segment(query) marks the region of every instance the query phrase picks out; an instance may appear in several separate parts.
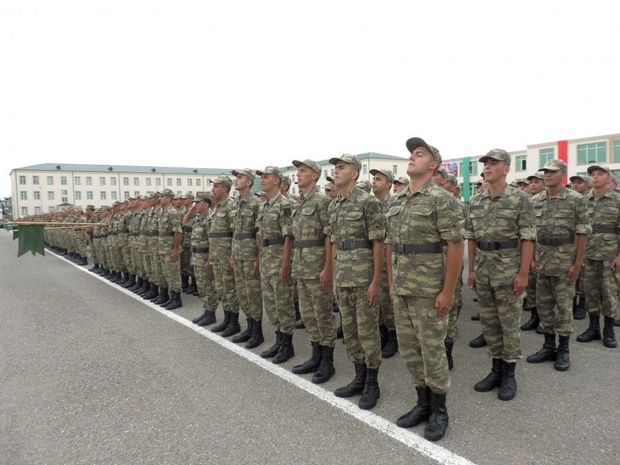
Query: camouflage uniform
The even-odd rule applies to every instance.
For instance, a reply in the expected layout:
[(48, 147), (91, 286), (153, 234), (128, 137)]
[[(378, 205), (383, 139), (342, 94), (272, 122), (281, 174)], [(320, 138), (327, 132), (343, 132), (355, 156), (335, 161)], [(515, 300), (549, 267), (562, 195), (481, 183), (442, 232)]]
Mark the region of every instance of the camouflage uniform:
[[(463, 267), (461, 267), (461, 272), (459, 275), (455, 291), (454, 305), (453, 305), (448, 314), (448, 323), (446, 339), (447, 343), (452, 343), (456, 340), (458, 332), (457, 322), (461, 310), (463, 306), (462, 288), (463, 284), (462, 276), (463, 272)], [(465, 205), (461, 200), (455, 198), (456, 202), (460, 209), (463, 220), (467, 216)], [(444, 252), (447, 252), (447, 248), (444, 246)]]
[(434, 302), (443, 288), (445, 269), (445, 259), (442, 246), (444, 241), (458, 241), (463, 239), (463, 213), (458, 201), (453, 195), (430, 182), (413, 194), (407, 189), (398, 194), (388, 213), (388, 227), (387, 242), (392, 244), (393, 287), (397, 332), (401, 354), (416, 387), (428, 386), (433, 392), (446, 393), (449, 386), (448, 367), (444, 343), (447, 333), (448, 321), (439, 317)]
[(235, 286), (235, 280), (233, 271), (229, 269), (229, 261), (231, 256), (232, 238), (233, 234), (232, 227), (231, 212), (233, 208), (234, 201), (229, 197), (216, 205), (210, 212), (211, 226), (209, 232), (209, 259), (214, 271), (216, 288), (223, 305), (223, 310), (234, 314), (238, 314), (239, 308)]
[(170, 254), (173, 248), (175, 233), (182, 234), (181, 220), (179, 212), (174, 206), (170, 205), (158, 216), (158, 252), (164, 279), (170, 292), (181, 293), (180, 260), (172, 261)]
[(166, 284), (163, 271), (162, 264), (159, 253), (159, 218), (164, 213), (161, 206), (157, 206), (152, 210), (148, 224), (149, 238), (148, 245), (151, 255), (151, 275), (150, 282), (159, 287), (164, 287)]
[(196, 214), (193, 218), (190, 242), (191, 250), (191, 263), (193, 267), (198, 291), (203, 307), (204, 311), (215, 311), (219, 305), (219, 300), (215, 286), (215, 282), (213, 272), (205, 270), (205, 265), (209, 260), (209, 245), (208, 232), (210, 229), (210, 217), (207, 215), (200, 215)]

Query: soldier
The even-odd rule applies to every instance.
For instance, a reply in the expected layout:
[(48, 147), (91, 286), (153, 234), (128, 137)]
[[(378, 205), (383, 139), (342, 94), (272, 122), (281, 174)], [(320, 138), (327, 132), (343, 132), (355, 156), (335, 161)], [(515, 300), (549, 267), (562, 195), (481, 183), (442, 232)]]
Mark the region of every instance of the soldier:
[(332, 308), (331, 280), (333, 271), (332, 252), (330, 239), (328, 206), (331, 200), (316, 191), (316, 184), (321, 175), (321, 168), (315, 161), (307, 159), (303, 161), (293, 160), (292, 164), (298, 168), (297, 175), (300, 197), (292, 213), (292, 230), (294, 237), (293, 274), (297, 282), (301, 315), (310, 337), (312, 348), (312, 356), (302, 364), (293, 367), (292, 372), (296, 374), (314, 373), (311, 381), (317, 385), (327, 381), (334, 375), (333, 354), (336, 337), (336, 326)]
[(586, 175), (577, 175), (569, 177), (572, 186), (572, 190), (573, 190), (585, 196), (590, 192), (591, 188), (591, 178)]
[(269, 166), (264, 169), (255, 173), (261, 177), (261, 187), (268, 199), (259, 209), (257, 224), (260, 233), (261, 247), (259, 253), (259, 257), (263, 306), (270, 320), (276, 331), (276, 341), (272, 347), (260, 354), (264, 358), (272, 358), (274, 363), (278, 364), (283, 363), (295, 355), (292, 341), (295, 319), (295, 313), (293, 303), (293, 284), (291, 278), (291, 261), (293, 242), (291, 216), (292, 211), (291, 202), (281, 194), (281, 184), (283, 177), (279, 167)]
[[(181, 273), (182, 291), (189, 295), (198, 295), (198, 292), (193, 267), (191, 264), (191, 241), (193, 217), (182, 226), (183, 232), (181, 262)], [(182, 217), (190, 210), (194, 199), (194, 197), (189, 191), (184, 198), (180, 200), (180, 213)]]
[(231, 212), (233, 208), (234, 201), (229, 196), (233, 181), (227, 176), (218, 176), (213, 182), (212, 193), (214, 202), (211, 214), (211, 226), (209, 232), (209, 266), (212, 266), (215, 279), (216, 288), (222, 303), (224, 312), (224, 320), (218, 325), (212, 328), (212, 332), (221, 332), (223, 337), (227, 337), (239, 333), (240, 329), (238, 318), (239, 307), (235, 285), (234, 275), (230, 263), (233, 232)]
[(363, 190), (368, 193), (371, 193), (372, 189), (371, 183), (370, 182), (366, 180), (362, 180), (362, 181), (357, 182), (357, 187)]
[(135, 282), (132, 286), (128, 286), (128, 290), (134, 292), (143, 287), (146, 276), (146, 272), (144, 266), (143, 249), (142, 245), (141, 226), (143, 218), (146, 214), (148, 203), (144, 197), (138, 198), (136, 210), (129, 223), (130, 238), (133, 238), (132, 254), (136, 269)]
[(406, 177), (403, 176), (396, 178), (393, 183), (393, 186), (394, 194), (400, 193), (401, 192), (407, 188), (409, 184), (409, 179)]
[(587, 243), (585, 257), (585, 272), (586, 306), (588, 311), (590, 322), (588, 329), (576, 338), (578, 342), (588, 342), (601, 339), (600, 324), (600, 313), (604, 315), (603, 346), (610, 348), (617, 347), (614, 329), (618, 299), (617, 295), (618, 291), (615, 275), (620, 269), (620, 258), (618, 245), (620, 230), (620, 194), (609, 188), (609, 183), (612, 176), (611, 171), (607, 165), (590, 165), (587, 170), (592, 182), (592, 191), (585, 196), (588, 208), (592, 230), (592, 234)]
[[(397, 331), (403, 360), (411, 375), (418, 397), (416, 406), (397, 420), (398, 425), (406, 428), (415, 426), (427, 420), (424, 436), (427, 440), (436, 441), (444, 436), (449, 421), (446, 404), (446, 397), (449, 384), (448, 365), (444, 343), (447, 337), (448, 313), (454, 305), (455, 290), (463, 260), (463, 216), (461, 207), (451, 194), (430, 181), (442, 162), (439, 151), (420, 138), (415, 137), (408, 140), (406, 145), (411, 155), (407, 171), (410, 177), (409, 188), (398, 194), (388, 212), (388, 272), (397, 320)], [(443, 243), (448, 244), (444, 261)]]
[[(577, 279), (575, 295), (573, 299), (573, 319), (578, 320), (585, 319), (586, 314), (585, 291), (584, 265)], [(577, 175), (569, 177), (569, 180), (571, 184), (571, 189), (585, 197), (591, 190), (591, 180), (589, 176), (585, 175)]]
[(521, 357), (519, 322), (520, 312), (519, 300), (526, 289), (536, 235), (533, 210), (528, 194), (506, 185), (506, 177), (510, 168), (511, 155), (502, 149), (493, 149), (478, 160), (484, 164), (485, 181), (489, 184), (487, 190), (472, 199), (469, 216), (466, 223), (466, 237), (468, 241), (469, 270), (468, 285), (477, 292), (483, 333), (492, 359), (492, 372), (474, 386), (477, 392), (487, 392), (499, 386), (498, 399), (510, 400), (515, 397), (517, 389), (515, 374), (516, 363)]
[(148, 209), (140, 224), (140, 245), (143, 257), (143, 265), (145, 269), (146, 277), (142, 288), (136, 293), (145, 299), (155, 299), (158, 297), (157, 288), (163, 280), (160, 261), (157, 253), (158, 249), (158, 222), (157, 217), (160, 211), (159, 202), (160, 193), (156, 192), (151, 197), (148, 202)]
[(160, 199), (162, 211), (159, 217), (158, 230), (159, 234), (158, 239), (158, 250), (164, 278), (167, 286), (163, 289), (169, 294), (169, 298), (160, 302), (156, 299), (154, 303), (159, 304), (167, 310), (173, 310), (182, 306), (181, 295), (181, 283), (180, 260), (182, 236), (182, 231), (181, 218), (178, 210), (172, 203), (174, 195), (170, 189), (165, 189)]
[[(390, 358), (398, 352), (398, 343), (396, 333), (393, 304), (389, 291), (389, 286), (387, 272), (387, 256), (384, 249), (384, 262), (382, 270), (380, 293), (378, 301), (379, 313), (379, 325), (381, 337), (382, 353), (382, 358)], [(381, 203), (385, 212), (389, 211), (389, 206), (393, 198), (390, 197), (390, 191), (394, 178), (393, 174), (391, 170), (383, 170), (373, 169), (369, 173), (373, 175), (372, 184), (372, 190), (375, 196)]]
[(240, 306), (246, 315), (247, 323), (247, 328), (231, 340), (236, 343), (247, 342), (246, 348), (253, 348), (259, 346), (264, 340), (262, 329), (262, 303), (261, 286), (258, 256), (257, 231), (257, 221), (259, 208), (261, 203), (257, 196), (251, 194), (251, 189), (255, 181), (255, 173), (249, 169), (240, 169), (231, 171), (235, 177), (234, 182), (238, 195), (232, 211), (232, 223), (233, 233), (231, 263), (234, 274), (236, 290)]
[[(582, 195), (565, 188), (562, 182), (567, 170), (566, 165), (560, 160), (551, 160), (542, 168), (546, 190), (540, 193), (533, 199), (537, 230), (535, 263), (537, 280), (537, 288), (536, 301), (541, 320), (545, 341), (542, 349), (527, 358), (528, 363), (541, 363), (545, 361), (554, 361), (555, 370), (564, 371), (570, 368), (569, 345), (570, 335), (573, 331), (571, 303), (577, 278), (582, 268), (587, 236), (590, 232), (586, 202)], [(558, 335), (559, 343), (556, 350), (556, 334)]]
[(348, 385), (334, 390), (337, 397), (350, 397), (362, 393), (358, 405), (361, 409), (370, 409), (375, 406), (380, 396), (378, 380), (378, 370), (381, 363), (380, 335), (378, 325), (378, 310), (377, 306), (381, 281), (386, 220), (381, 203), (356, 185), (361, 169), (361, 164), (357, 156), (347, 154), (329, 160), (335, 167), (335, 184), (338, 189), (338, 196), (330, 205), (330, 225), (332, 245), (334, 249), (334, 291), (340, 310), (343, 325), (345, 345), (349, 359), (354, 363), (355, 377)]

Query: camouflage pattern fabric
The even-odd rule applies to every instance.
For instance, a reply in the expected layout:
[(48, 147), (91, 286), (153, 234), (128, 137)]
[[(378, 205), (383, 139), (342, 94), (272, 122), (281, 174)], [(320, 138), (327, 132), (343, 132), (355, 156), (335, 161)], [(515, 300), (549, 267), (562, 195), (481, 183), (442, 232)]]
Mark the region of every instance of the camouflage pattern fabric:
[(170, 254), (173, 249), (175, 233), (182, 233), (181, 220), (179, 212), (172, 204), (158, 216), (158, 251), (164, 280), (171, 292), (181, 292), (180, 260), (172, 261)]

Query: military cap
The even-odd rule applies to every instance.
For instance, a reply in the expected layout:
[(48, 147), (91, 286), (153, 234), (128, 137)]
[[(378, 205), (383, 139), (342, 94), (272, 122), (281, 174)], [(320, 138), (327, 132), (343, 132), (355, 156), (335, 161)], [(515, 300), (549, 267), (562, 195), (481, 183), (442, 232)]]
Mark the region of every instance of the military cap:
[(370, 169), (370, 174), (374, 176), (378, 174), (382, 174), (383, 175), (387, 178), (390, 183), (394, 182), (394, 176), (392, 171), (391, 170), (383, 169)]
[(566, 172), (567, 171), (567, 167), (565, 163), (563, 161), (559, 160), (550, 160), (544, 165), (545, 166), (539, 170), (542, 171), (557, 171), (562, 170), (560, 171)]
[(212, 202), (212, 197), (211, 193), (207, 192), (197, 192), (195, 197), (194, 198), (194, 202), (207, 201), (210, 203)]
[(573, 182), (578, 179), (583, 181), (587, 183), (587, 184), (591, 184), (591, 180), (590, 176), (584, 175), (573, 175), (575, 176), (571, 176), (569, 179), (570, 182)]
[(371, 185), (369, 181), (365, 180), (364, 180), (357, 182), (357, 186), (358, 188), (366, 190), (371, 189)]
[(587, 169), (588, 174), (591, 175), (594, 170), (600, 170), (604, 171), (610, 175), (613, 176), (611, 171), (609, 167), (605, 164), (596, 164), (589, 166)]
[(409, 153), (413, 153), (416, 148), (423, 147), (427, 149), (431, 153), (433, 157), (438, 163), (442, 163), (442, 158), (438, 149), (435, 147), (426, 143), (422, 138), (418, 137), (412, 137), (406, 141), (406, 146)]
[(259, 191), (254, 194), (255, 195), (259, 197), (266, 197), (266, 193), (263, 191)]
[(525, 178), (520, 178), (515, 180), (516, 184), (521, 185), (521, 184), (525, 185), (529, 185), (531, 183)]
[(355, 155), (348, 154), (344, 154), (339, 157), (334, 157), (329, 160), (329, 163), (335, 165), (339, 162), (343, 162), (354, 166), (357, 171), (361, 171), (361, 164), (358, 157)]
[(110, 208), (110, 206), (106, 205), (102, 205), (100, 208), (100, 210), (105, 210)]
[(456, 176), (452, 174), (449, 173), (448, 176), (447, 181), (455, 185), (456, 186), (458, 186), (458, 180)]
[(436, 173), (440, 174), (445, 180), (448, 180), (450, 175), (450, 174), (443, 166), (439, 166), (436, 171)]
[(230, 172), (235, 176), (240, 175), (244, 175), (250, 179), (252, 181), (256, 180), (255, 179), (255, 173), (250, 169), (235, 169)]
[(497, 160), (498, 161), (502, 161), (510, 165), (511, 163), (511, 158), (510, 154), (506, 151), (502, 149), (496, 149), (498, 148), (490, 150), (486, 155), (480, 157), (478, 161), (483, 163), (489, 159)]
[(187, 192), (183, 198), (188, 199), (194, 200), (194, 196), (191, 192)]
[(518, 181), (519, 180), (513, 180), (513, 181), (509, 183), (509, 186), (516, 188), (519, 188), (520, 187)]
[(175, 195), (171, 189), (165, 189), (161, 192), (161, 196), (166, 196), (174, 198), (175, 196)]
[(289, 177), (288, 176), (284, 176), (281, 178), (281, 182), (289, 186), (291, 185), (291, 181)]
[(292, 163), (295, 167), (299, 168), (300, 165), (304, 165), (306, 166), (316, 173), (316, 174), (321, 175), (322, 171), (320, 166), (314, 161), (310, 159), (306, 159), (302, 161), (298, 160), (293, 160)]
[(540, 171), (538, 171), (531, 175), (526, 178), (529, 182), (530, 181), (533, 179), (545, 180), (544, 179), (544, 173)]
[(228, 176), (220, 175), (215, 178), (212, 182), (212, 184), (223, 184), (230, 188), (232, 186), (232, 182), (230, 178)]
[(86, 210), (95, 210), (95, 206), (91, 204), (90, 204), (86, 206)]
[(123, 202), (117, 201), (115, 201), (112, 205), (112, 207), (115, 207), (121, 204)]
[(400, 176), (393, 181), (395, 183), (399, 183), (404, 185), (408, 185), (409, 183), (409, 178), (408, 178), (404, 176)]
[(281, 180), (283, 180), (283, 176), (281, 171), (278, 167), (272, 166), (268, 166), (263, 170), (257, 170), (256, 173), (259, 177), (265, 174), (272, 174), (279, 178)]

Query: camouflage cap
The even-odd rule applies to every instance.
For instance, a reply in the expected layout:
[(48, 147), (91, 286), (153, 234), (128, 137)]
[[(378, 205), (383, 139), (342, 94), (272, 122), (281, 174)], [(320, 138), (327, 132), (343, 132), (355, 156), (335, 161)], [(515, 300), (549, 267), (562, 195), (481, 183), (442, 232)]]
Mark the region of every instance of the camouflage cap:
[(371, 184), (370, 182), (366, 180), (363, 180), (356, 183), (357, 187), (359, 187), (361, 189), (368, 190), (366, 189), (371, 189)]
[(587, 184), (591, 184), (591, 180), (590, 176), (584, 175), (574, 175), (569, 178), (569, 181), (572, 182), (579, 179), (587, 183)]
[(380, 174), (386, 177), (390, 183), (394, 182), (394, 176), (392, 171), (391, 170), (383, 169), (370, 169), (370, 174), (374, 176), (378, 174)]
[(546, 163), (543, 168), (540, 169), (540, 171), (560, 171), (566, 172), (567, 170), (567, 165), (561, 160), (560, 160), (554, 159), (556, 160), (551, 160)]
[(409, 178), (408, 178), (404, 176), (400, 176), (394, 180), (394, 183), (399, 183), (404, 185), (408, 185), (409, 183)]
[(335, 165), (340, 162), (343, 162), (347, 164), (353, 165), (357, 171), (361, 171), (361, 164), (358, 157), (356, 155), (348, 154), (344, 154), (339, 157), (334, 157), (329, 160), (329, 163)]
[(212, 201), (212, 197), (211, 193), (202, 191), (204, 192), (197, 192), (195, 197), (194, 198), (194, 202), (208, 201), (210, 204)]
[(491, 150), (486, 154), (484, 156), (480, 157), (478, 161), (484, 163), (486, 160), (491, 159), (499, 161), (503, 161), (509, 165), (511, 164), (511, 157), (509, 153), (505, 150), (496, 148)]
[(588, 175), (592, 175), (593, 171), (598, 169), (604, 171), (610, 175), (613, 176), (610, 167), (605, 164), (594, 164), (596, 165), (592, 165), (587, 168)]
[(174, 192), (170, 189), (164, 189), (161, 193), (160, 195), (165, 197), (165, 196), (169, 197), (174, 198), (175, 196)]
[(436, 173), (441, 175), (445, 180), (448, 180), (450, 175), (450, 174), (443, 166), (439, 166), (436, 171)]
[(263, 170), (256, 170), (256, 175), (261, 176), (271, 174), (275, 175), (277, 177), (281, 180), (283, 180), (283, 175), (281, 171), (278, 167), (272, 166), (268, 166)]
[(531, 183), (525, 178), (520, 178), (515, 180), (516, 184), (521, 185), (528, 185)]
[(95, 206), (91, 204), (87, 205), (86, 206), (86, 210), (95, 210)]
[(321, 175), (322, 171), (318, 163), (310, 159), (306, 159), (302, 161), (298, 160), (293, 160), (292, 163), (295, 167), (299, 168), (300, 165), (304, 165), (306, 166), (316, 173), (316, 174)]
[(212, 182), (212, 184), (223, 184), (230, 188), (232, 186), (232, 182), (230, 178), (228, 176), (220, 175), (215, 178)]
[(509, 187), (510, 186), (514, 188), (519, 188), (520, 186), (518, 182), (518, 180), (513, 180), (513, 181), (509, 183)]
[(184, 197), (186, 199), (194, 200), (194, 196), (191, 192), (187, 192)]
[(531, 175), (526, 178), (529, 182), (530, 181), (533, 179), (545, 180), (544, 179), (544, 173), (541, 171), (537, 171), (537, 172)]
[(456, 176), (452, 174), (449, 173), (448, 176), (447, 181), (455, 185), (456, 186), (458, 186), (458, 180)]
[(291, 184), (291, 179), (287, 176), (283, 176), (281, 179), (281, 183), (290, 186)]
[(102, 205), (100, 208), (100, 210), (105, 210), (110, 208), (110, 206), (106, 205)]
[(256, 176), (254, 172), (250, 169), (245, 168), (247, 169), (235, 169), (231, 171), (232, 175), (236, 176), (240, 175), (244, 175), (250, 179), (252, 181), (254, 181)]
[(438, 149), (431, 145), (426, 143), (422, 138), (418, 137), (412, 137), (406, 141), (406, 146), (409, 153), (413, 153), (416, 148), (423, 147), (427, 149), (432, 155), (435, 161), (442, 163), (442, 158)]

